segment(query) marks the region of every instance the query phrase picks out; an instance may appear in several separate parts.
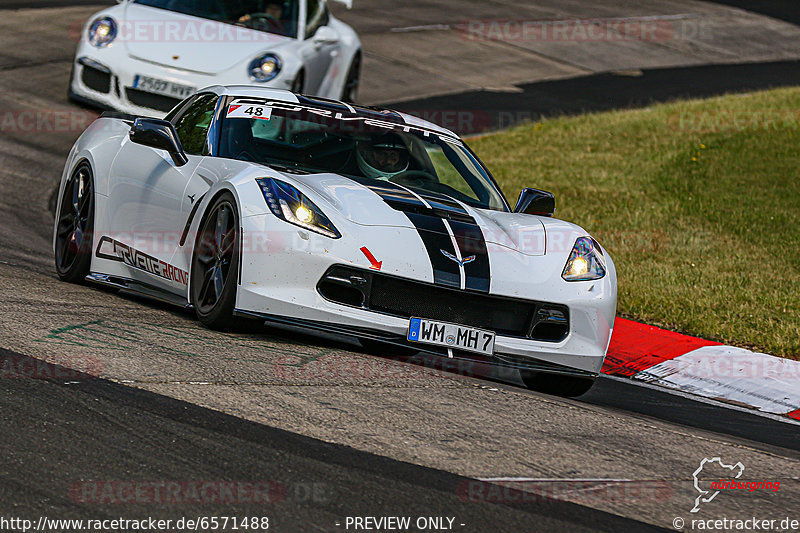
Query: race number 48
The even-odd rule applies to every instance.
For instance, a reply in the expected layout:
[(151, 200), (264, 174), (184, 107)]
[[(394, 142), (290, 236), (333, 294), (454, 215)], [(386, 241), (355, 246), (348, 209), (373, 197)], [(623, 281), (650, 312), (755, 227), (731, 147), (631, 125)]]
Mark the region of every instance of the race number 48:
[(241, 104), (231, 104), (228, 109), (226, 116), (226, 118), (239, 118), (254, 119), (269, 120), (271, 117), (272, 108), (257, 105)]

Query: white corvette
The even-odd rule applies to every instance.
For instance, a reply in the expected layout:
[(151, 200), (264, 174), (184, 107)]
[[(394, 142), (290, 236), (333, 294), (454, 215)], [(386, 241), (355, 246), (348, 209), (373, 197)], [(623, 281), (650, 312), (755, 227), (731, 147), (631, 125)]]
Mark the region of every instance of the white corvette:
[(554, 200), (552, 194), (525, 188), (515, 209), (511, 209), (492, 177), (468, 147), (452, 132), (408, 115), (269, 89), (238, 86), (204, 88), (178, 106), (163, 120), (106, 114), (89, 127), (70, 152), (60, 186), (53, 248), (59, 277), (72, 283), (87, 280), (193, 307), (202, 323), (220, 329), (246, 319), (353, 335), (369, 346), (397, 347), (517, 368), (528, 386), (568, 395), (580, 395), (590, 387), (603, 364), (615, 317), (617, 283), (614, 265), (607, 252), (582, 228), (553, 218)]
[[(74, 101), (100, 108), (160, 117), (199, 88), (219, 84), (246, 84), (291, 90), (295, 92), (354, 102), (357, 95), (362, 57), (360, 40), (353, 29), (331, 15), (325, 0), (121, 0), (119, 4), (94, 14), (84, 27), (74, 60), (68, 95)], [(350, 6), (352, 0), (336, 0)]]

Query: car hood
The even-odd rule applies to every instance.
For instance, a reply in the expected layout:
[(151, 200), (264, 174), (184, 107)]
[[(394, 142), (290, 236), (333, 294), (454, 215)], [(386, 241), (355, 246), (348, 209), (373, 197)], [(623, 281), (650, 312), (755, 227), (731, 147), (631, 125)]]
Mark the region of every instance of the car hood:
[[(375, 180), (357, 180), (334, 174), (296, 175), (286, 175), (304, 190), (308, 189), (320, 196), (342, 216), (354, 223), (365, 226), (386, 226), (412, 228), (416, 227), (408, 215), (419, 212), (419, 203), (389, 184)], [(543, 217), (475, 208), (456, 202), (449, 198), (425, 195), (425, 199), (435, 209), (422, 211), (426, 214), (452, 221), (463, 226), (477, 226), (482, 237), (488, 245), (498, 246), (534, 256), (544, 255), (546, 250), (546, 235)]]
[(273, 51), (294, 40), (287, 37), (249, 29), (242, 27), (128, 2), (123, 9), (123, 19), (120, 23), (120, 39), (130, 57), (181, 70), (212, 75), (218, 74), (246, 60), (250, 60), (267, 51)]

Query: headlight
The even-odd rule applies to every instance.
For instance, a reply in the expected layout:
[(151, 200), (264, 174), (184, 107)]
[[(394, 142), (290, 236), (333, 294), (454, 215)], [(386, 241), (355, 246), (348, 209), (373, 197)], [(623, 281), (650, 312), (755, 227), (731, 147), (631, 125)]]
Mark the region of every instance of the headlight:
[(102, 48), (111, 43), (117, 37), (117, 24), (113, 18), (107, 16), (96, 19), (90, 26), (88, 35), (89, 43), (96, 47)]
[(255, 59), (249, 66), (249, 74), (252, 81), (265, 82), (272, 80), (279, 74), (282, 65), (279, 56), (272, 54), (266, 54)]
[(562, 274), (562, 278), (567, 281), (584, 281), (600, 279), (604, 277), (606, 273), (606, 268), (604, 258), (601, 250), (598, 244), (590, 237), (580, 237), (576, 241)]
[(334, 239), (340, 238), (341, 234), (319, 208), (297, 189), (288, 183), (273, 178), (262, 178), (257, 180), (266, 201), (271, 211), (278, 217), (292, 224)]

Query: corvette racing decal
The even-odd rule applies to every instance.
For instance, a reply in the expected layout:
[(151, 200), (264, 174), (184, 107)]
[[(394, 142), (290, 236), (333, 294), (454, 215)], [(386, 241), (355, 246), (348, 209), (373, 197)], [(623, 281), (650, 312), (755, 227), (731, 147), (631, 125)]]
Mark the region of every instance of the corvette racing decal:
[(129, 266), (156, 276), (166, 280), (176, 282), (185, 286), (188, 285), (188, 272), (148, 255), (129, 246), (114, 240), (107, 236), (103, 236), (100, 240), (96, 252), (97, 257), (108, 260), (122, 262)]

